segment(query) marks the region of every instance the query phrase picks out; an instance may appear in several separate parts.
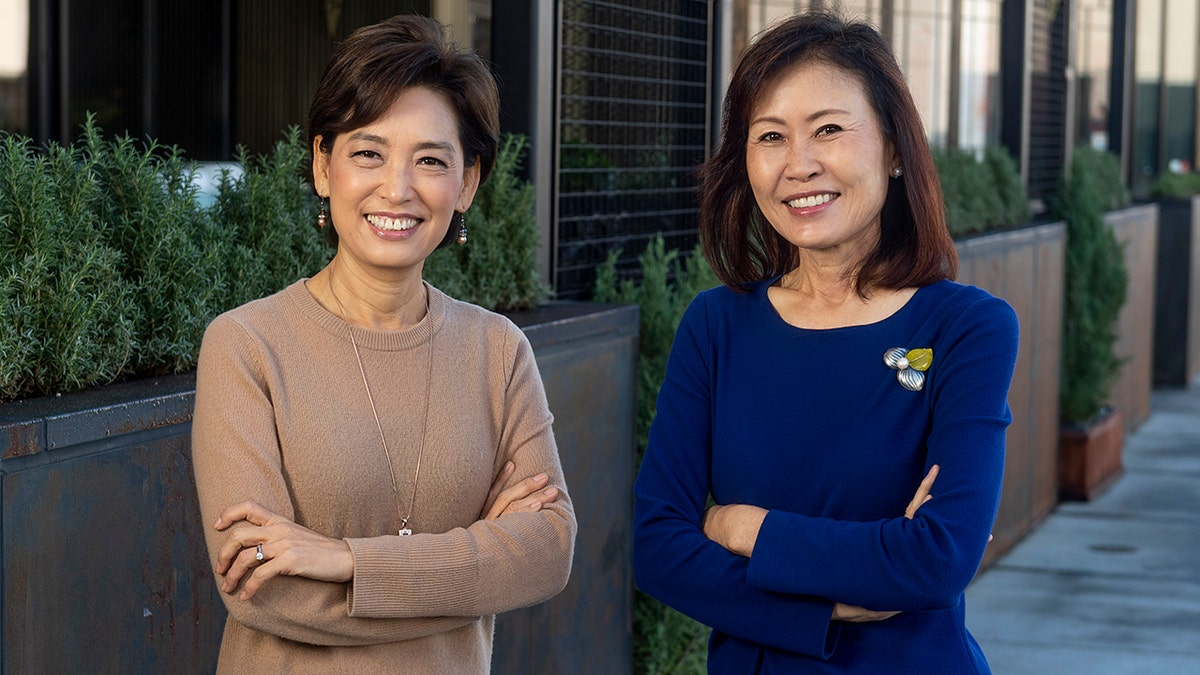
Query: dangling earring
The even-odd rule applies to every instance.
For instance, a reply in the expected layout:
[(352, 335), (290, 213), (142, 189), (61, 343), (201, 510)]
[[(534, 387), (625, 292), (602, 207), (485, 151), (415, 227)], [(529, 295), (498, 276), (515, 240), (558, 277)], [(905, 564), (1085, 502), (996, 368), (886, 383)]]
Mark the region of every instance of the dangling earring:
[(467, 228), (465, 224), (465, 212), (460, 215), (460, 227), (456, 241), (461, 246), (467, 244)]
[(891, 176), (894, 178), (900, 178), (903, 172), (902, 167), (898, 166), (891, 169)]
[(321, 200), (320, 210), (317, 219), (317, 226), (322, 229), (326, 227), (328, 222), (328, 215), (326, 209), (326, 198), (322, 197)]

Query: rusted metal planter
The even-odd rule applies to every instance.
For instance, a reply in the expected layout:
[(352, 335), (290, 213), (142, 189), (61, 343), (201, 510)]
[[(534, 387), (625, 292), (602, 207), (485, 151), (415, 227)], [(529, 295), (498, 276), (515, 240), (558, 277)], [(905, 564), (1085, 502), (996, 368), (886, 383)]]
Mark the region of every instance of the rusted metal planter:
[(1059, 399), (1066, 229), (1063, 223), (1048, 223), (1021, 229), (982, 235), (956, 242), (960, 261), (959, 282), (978, 286), (1009, 302), (1018, 316), (1020, 331), (1018, 358), (1008, 399), (1014, 420), (1007, 433), (1006, 461), (1002, 498), (993, 533), (995, 538), (988, 547), (983, 564), (987, 566), (1011, 549), (1035, 524), (1058, 503), (1057, 460), (1059, 437)]
[[(215, 587), (204, 543), (191, 465), (190, 436), (195, 376), (185, 375), (0, 406), (0, 562), (4, 571), (0, 588), (0, 673), (103, 672), (213, 672), (226, 613)], [(630, 573), (638, 308), (563, 302), (514, 318), (531, 340), (555, 418), (555, 432), (580, 527), (572, 576), (565, 592), (545, 604), (498, 617), (493, 673), (572, 672), (583, 662), (601, 672), (628, 672), (632, 663), (632, 577)]]
[(1155, 303), (1153, 372), (1155, 385), (1184, 386), (1200, 375), (1200, 194), (1186, 199), (1162, 199), (1158, 201), (1160, 216), (1157, 252), (1157, 284)]
[(182, 376), (114, 386), (73, 395), (0, 405), (0, 481), (3, 582), (0, 591), (0, 649), (3, 673), (131, 672), (211, 672), (214, 668), (225, 612), (217, 595), (204, 547), (190, 459), (190, 426), (195, 379)]
[(1110, 404), (1122, 412), (1126, 431), (1133, 430), (1149, 417), (1151, 396), (1153, 388), (1154, 316), (1159, 218), (1159, 206), (1150, 202), (1105, 213), (1104, 219), (1122, 245), (1124, 262), (1128, 275), (1127, 298), (1118, 319), (1115, 353), (1124, 362), (1113, 386)]
[(590, 672), (619, 674), (632, 672), (632, 497), (636, 466), (636, 391), (639, 315), (637, 306), (608, 306), (583, 303), (561, 303), (509, 316), (524, 330), (533, 347), (554, 417), (555, 435), (579, 526), (571, 578), (565, 590), (546, 603), (497, 617), (492, 673), (505, 674)]

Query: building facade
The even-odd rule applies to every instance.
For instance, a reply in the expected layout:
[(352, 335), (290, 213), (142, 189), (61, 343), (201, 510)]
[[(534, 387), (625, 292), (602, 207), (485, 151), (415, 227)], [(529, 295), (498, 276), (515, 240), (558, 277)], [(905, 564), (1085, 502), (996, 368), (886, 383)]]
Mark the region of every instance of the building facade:
[(46, 141), (69, 142), (90, 112), (106, 132), (153, 137), (202, 161), (229, 161), (239, 146), (263, 153), (292, 125), (302, 125), (312, 93), (333, 46), (355, 28), (398, 13), (430, 14), (451, 26), (458, 40), (477, 49), (494, 64), (502, 86), (502, 128), (532, 137), (526, 171), (537, 187), (542, 266), (561, 299), (590, 296), (596, 268), (613, 248), (623, 249), (619, 271), (636, 275), (636, 256), (660, 234), (671, 248), (688, 249), (695, 243), (695, 168), (712, 149), (719, 121), (721, 93), (738, 51), (771, 22), (792, 12), (822, 7), (869, 20), (889, 39), (905, 72), (934, 146), (977, 150), (1000, 144), (1017, 159), (1036, 213), (1050, 201), (1073, 147), (1083, 143), (1118, 154), (1134, 195), (1143, 197), (1152, 178), (1166, 171), (1194, 170), (1200, 157), (1197, 123), (1200, 97), (1200, 2), (1181, 0), (316, 0), (278, 3), (261, 0), (213, 0), (191, 4), (164, 0), (0, 0), (0, 128)]

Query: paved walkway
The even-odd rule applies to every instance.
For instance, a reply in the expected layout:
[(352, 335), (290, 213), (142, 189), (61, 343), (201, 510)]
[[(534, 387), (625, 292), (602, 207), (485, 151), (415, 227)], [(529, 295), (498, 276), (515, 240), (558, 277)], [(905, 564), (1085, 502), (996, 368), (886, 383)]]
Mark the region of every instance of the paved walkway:
[(1187, 389), (1165, 389), (1154, 392), (1149, 419), (1127, 437), (1124, 452), (1125, 474), (1104, 495), (1089, 503), (1063, 503), (1045, 519), (1030, 536), (974, 581), (967, 591), (967, 625), (986, 653), (995, 675), (1046, 674), (1128, 675), (1137, 673), (1200, 674), (1200, 383), (1198, 379)]

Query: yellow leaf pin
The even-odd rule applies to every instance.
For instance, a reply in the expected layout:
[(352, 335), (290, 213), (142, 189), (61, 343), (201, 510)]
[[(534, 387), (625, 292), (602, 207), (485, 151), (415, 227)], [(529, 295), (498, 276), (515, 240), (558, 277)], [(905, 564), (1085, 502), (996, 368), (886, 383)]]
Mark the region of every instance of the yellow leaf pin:
[(910, 391), (921, 391), (925, 380), (925, 372), (931, 367), (933, 360), (933, 349), (927, 348), (909, 349), (898, 347), (885, 351), (884, 362), (890, 368), (897, 371), (897, 378), (901, 385)]

